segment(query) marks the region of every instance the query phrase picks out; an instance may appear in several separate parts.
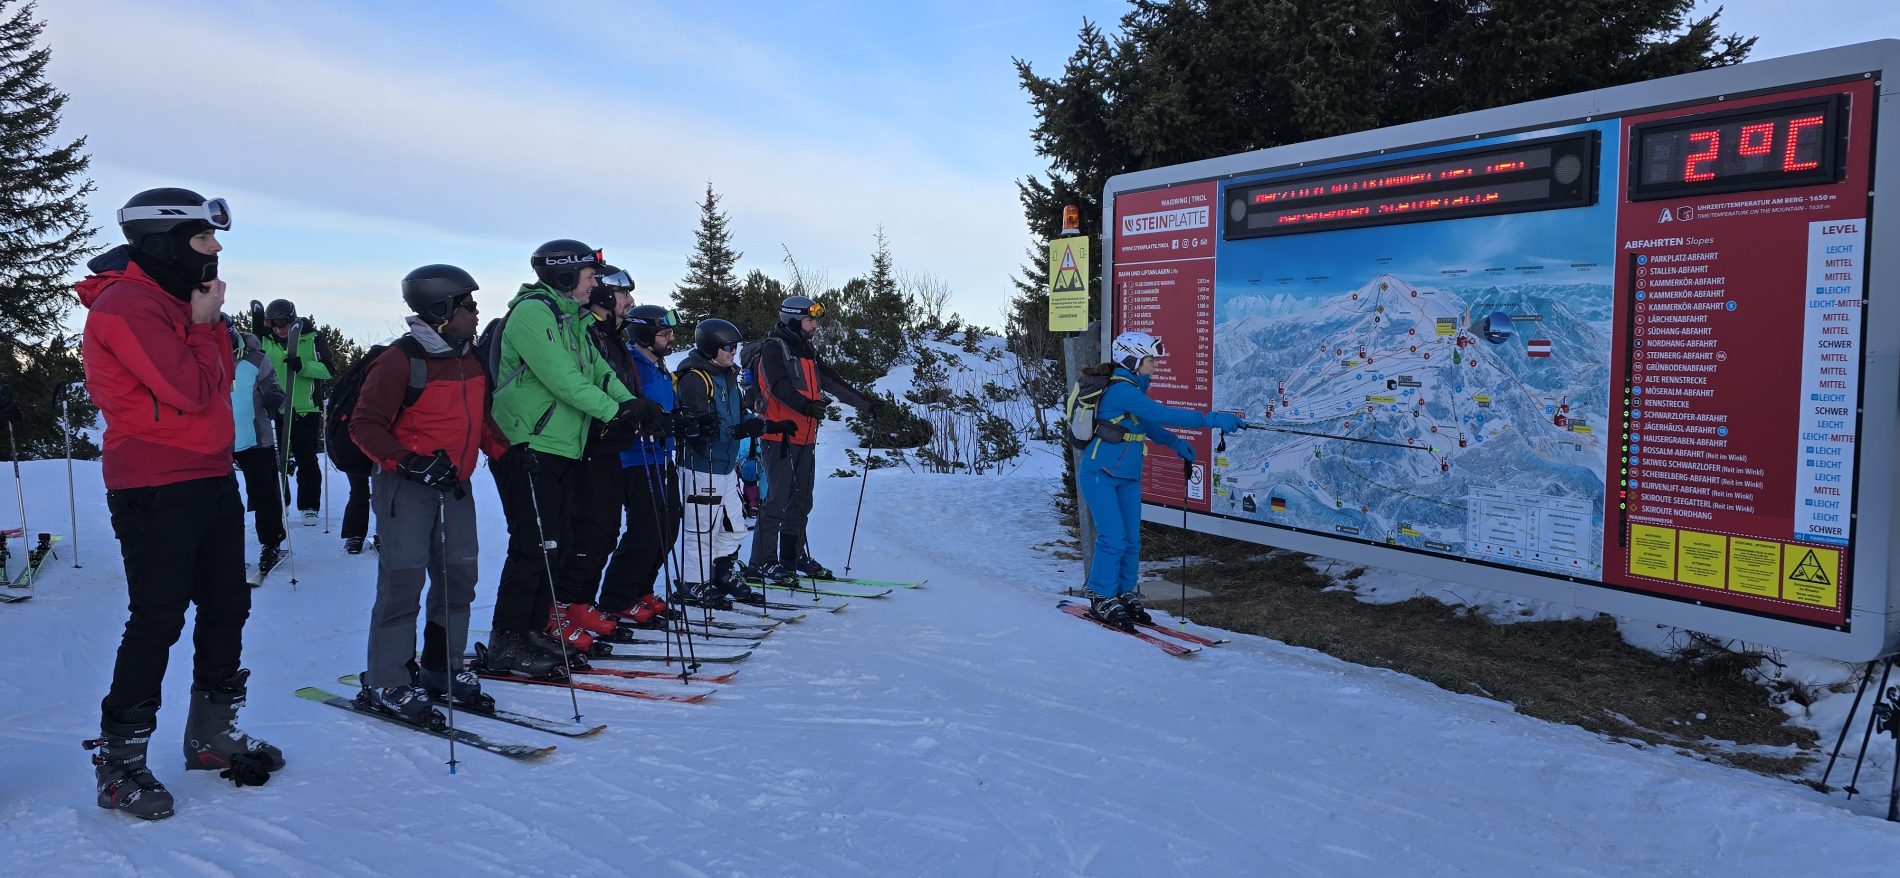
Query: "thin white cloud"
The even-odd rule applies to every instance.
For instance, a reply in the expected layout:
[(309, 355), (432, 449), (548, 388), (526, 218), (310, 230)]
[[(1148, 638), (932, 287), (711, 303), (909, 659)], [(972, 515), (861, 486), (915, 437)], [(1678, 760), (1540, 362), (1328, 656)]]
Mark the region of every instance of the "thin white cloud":
[[(71, 95), (65, 130), (88, 134), (95, 158), (152, 175), (150, 186), (195, 179), (220, 192), (270, 193), (243, 209), (247, 228), (271, 235), (300, 235), (321, 224), (387, 229), (393, 239), (420, 229), (424, 240), (507, 242), (489, 261), (517, 266), (540, 240), (573, 235), (608, 248), (615, 262), (635, 271), (644, 291), (669, 290), (683, 269), (704, 187), (710, 179), (724, 196), (740, 248), (753, 254), (745, 267), (776, 272), (784, 243), (804, 261), (842, 280), (867, 268), (874, 229), (883, 224), (901, 265), (944, 277), (957, 292), (951, 306), (972, 314), (995, 313), (1026, 236), (1012, 181), (963, 175), (914, 144), (882, 140), (854, 149), (852, 131), (825, 141), (777, 135), (768, 127), (653, 96), (583, 94), (519, 67), (448, 66), (426, 53), (364, 55), (348, 46), (283, 40), (281, 20), (179, 15), (170, 6), (102, 3), (89, 10), (45, 10), (56, 55), (53, 79)], [(126, 84), (154, 78), (149, 55), (153, 45), (213, 47), (223, 74), (180, 74), (130, 91)], [(363, 263), (360, 253), (315, 253), (294, 266), (301, 280), (331, 276), (340, 288)], [(129, 193), (101, 189), (94, 208), (102, 219)], [(232, 277), (248, 271), (232, 260)]]

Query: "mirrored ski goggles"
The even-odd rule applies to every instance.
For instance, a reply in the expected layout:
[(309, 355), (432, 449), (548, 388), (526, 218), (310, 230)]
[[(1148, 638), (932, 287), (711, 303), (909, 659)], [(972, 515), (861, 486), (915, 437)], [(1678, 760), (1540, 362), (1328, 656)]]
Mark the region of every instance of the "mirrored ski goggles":
[(228, 230), (232, 227), (231, 212), (227, 201), (222, 198), (214, 198), (201, 205), (152, 205), (123, 208), (116, 213), (119, 224), (142, 220), (202, 220), (216, 230)]
[(599, 285), (632, 292), (636, 285), (634, 280), (624, 269), (600, 277), (598, 281)]
[(1161, 358), (1168, 356), (1164, 341), (1159, 337), (1155, 337), (1154, 340), (1152, 357)]

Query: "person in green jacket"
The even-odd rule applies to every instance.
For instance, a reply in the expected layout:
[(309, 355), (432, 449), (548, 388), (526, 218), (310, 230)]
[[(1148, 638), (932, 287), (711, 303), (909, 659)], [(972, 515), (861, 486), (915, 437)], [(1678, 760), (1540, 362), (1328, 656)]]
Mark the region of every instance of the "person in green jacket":
[(582, 476), (581, 460), (590, 430), (633, 431), (653, 405), (634, 396), (588, 337), (588, 326), (598, 318), (584, 308), (597, 281), (600, 253), (578, 241), (563, 238), (541, 245), (529, 260), (538, 282), (522, 285), (501, 324), (494, 380), (494, 416), (512, 449), (490, 465), (509, 530), (508, 550), (498, 584), (487, 659), (489, 672), (549, 678), (582, 661), (563, 638), (583, 643), (592, 633), (612, 633), (613, 619), (595, 613), (584, 619), (556, 618), (547, 570), (561, 570), (571, 529), (575, 481)]
[[(266, 306), (263, 317), (268, 333), (259, 333), (264, 351), (275, 367), (279, 385), (290, 394), (289, 441), (296, 477), (296, 502), (304, 526), (316, 526), (322, 491), (322, 470), (317, 458), (322, 432), (322, 395), (334, 372), (334, 354), (309, 319), (299, 319), (294, 303), (278, 298)], [(287, 350), (293, 327), (297, 330), (296, 350)]]

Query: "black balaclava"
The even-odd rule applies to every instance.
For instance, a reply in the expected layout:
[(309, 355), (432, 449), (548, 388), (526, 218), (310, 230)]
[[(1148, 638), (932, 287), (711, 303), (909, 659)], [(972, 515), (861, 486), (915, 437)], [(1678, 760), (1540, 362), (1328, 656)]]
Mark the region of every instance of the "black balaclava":
[(131, 249), (131, 259), (167, 292), (182, 301), (188, 301), (195, 290), (217, 278), (218, 256), (205, 256), (189, 246), (192, 237), (213, 227), (202, 221), (193, 221), (179, 224), (164, 232), (144, 235)]

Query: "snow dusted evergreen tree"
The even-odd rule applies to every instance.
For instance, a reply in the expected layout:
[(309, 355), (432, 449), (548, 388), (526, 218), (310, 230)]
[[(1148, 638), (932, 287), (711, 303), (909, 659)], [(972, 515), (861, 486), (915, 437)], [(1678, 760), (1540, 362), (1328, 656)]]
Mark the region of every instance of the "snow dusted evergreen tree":
[(707, 186), (693, 252), (688, 261), (688, 273), (677, 285), (674, 295), (675, 307), (684, 323), (693, 324), (710, 317), (726, 318), (738, 312), (741, 291), (736, 267), (742, 254), (732, 248), (728, 214), (719, 209), (720, 198), (709, 181)]
[[(83, 136), (61, 145), (57, 138), (60, 113), (68, 98), (43, 79), (52, 52), (39, 42), (45, 25), (35, 18), (35, 4), (0, 0), (0, 383), (9, 387), (26, 414), (16, 431), (22, 458), (63, 456), (65, 431), (59, 417), (62, 388), (84, 379), (76, 339), (62, 333), (62, 319), (76, 302), (68, 276), (94, 249), (89, 241), (94, 231), (84, 201), (93, 186), (85, 175), (89, 162)], [(74, 423), (90, 426), (97, 412), (83, 393), (69, 396)], [(97, 457), (97, 449), (84, 436), (74, 436), (74, 451), (80, 456)]]

